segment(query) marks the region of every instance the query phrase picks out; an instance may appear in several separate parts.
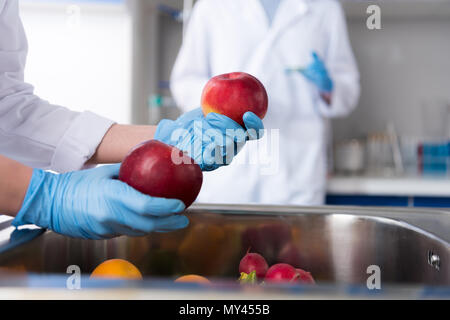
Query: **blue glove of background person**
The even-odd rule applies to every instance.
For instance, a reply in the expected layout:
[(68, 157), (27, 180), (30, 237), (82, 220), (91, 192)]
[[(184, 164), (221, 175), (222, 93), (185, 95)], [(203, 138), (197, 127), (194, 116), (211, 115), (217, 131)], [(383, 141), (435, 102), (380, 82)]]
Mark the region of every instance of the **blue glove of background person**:
[(238, 123), (226, 116), (216, 113), (210, 113), (205, 117), (200, 107), (183, 115), (176, 120), (162, 120), (158, 125), (154, 138), (168, 144), (176, 147), (185, 152), (198, 163), (203, 171), (209, 171), (214, 170), (221, 166), (229, 164), (233, 158), (242, 148), (247, 140), (254, 140), (260, 138), (264, 127), (260, 118), (251, 112), (246, 112), (242, 118), (246, 128), (242, 128)]
[(55, 174), (38, 169), (34, 170), (22, 207), (13, 222), (14, 227), (26, 224), (34, 224), (41, 227), (50, 229), (56, 232), (67, 236), (94, 239), (110, 238), (121, 235), (136, 236), (141, 236), (153, 231), (167, 231), (185, 228), (190, 223), (184, 215), (174, 215), (184, 210), (185, 206), (180, 200), (157, 198), (144, 195), (126, 184), (116, 179), (120, 168), (120, 164), (108, 166), (104, 166), (92, 169), (62, 174)]
[(323, 62), (317, 54), (316, 52), (312, 52), (313, 62), (306, 67), (305, 69), (301, 69), (300, 72), (310, 81), (315, 84), (322, 93), (328, 93), (332, 92), (333, 88), (333, 82), (329, 76), (325, 66)]

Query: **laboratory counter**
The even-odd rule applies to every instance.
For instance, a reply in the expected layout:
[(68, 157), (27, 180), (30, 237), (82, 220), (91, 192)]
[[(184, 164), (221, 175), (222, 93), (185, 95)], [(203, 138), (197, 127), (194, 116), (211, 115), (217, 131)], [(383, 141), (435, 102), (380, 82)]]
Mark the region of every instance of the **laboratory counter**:
[(327, 204), (338, 205), (356, 205), (389, 206), (444, 207), (450, 207), (450, 179), (442, 177), (391, 177), (359, 176), (347, 176), (337, 175), (329, 178), (327, 188)]

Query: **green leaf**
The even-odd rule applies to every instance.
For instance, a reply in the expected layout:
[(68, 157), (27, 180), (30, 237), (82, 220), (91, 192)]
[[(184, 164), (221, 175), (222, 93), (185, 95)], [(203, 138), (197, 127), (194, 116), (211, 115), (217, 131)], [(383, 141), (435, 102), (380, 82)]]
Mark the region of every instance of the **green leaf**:
[(256, 271), (252, 271), (252, 272), (248, 274), (244, 272), (241, 272), (240, 279), (239, 277), (239, 282), (242, 284), (257, 284), (257, 280)]

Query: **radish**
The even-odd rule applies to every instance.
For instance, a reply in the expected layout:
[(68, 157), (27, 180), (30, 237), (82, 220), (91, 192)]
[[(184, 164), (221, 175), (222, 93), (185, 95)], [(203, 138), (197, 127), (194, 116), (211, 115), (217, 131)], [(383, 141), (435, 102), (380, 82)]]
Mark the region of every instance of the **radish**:
[(260, 254), (256, 253), (250, 253), (246, 252), (248, 253), (241, 259), (239, 267), (239, 272), (249, 274), (254, 271), (256, 272), (256, 276), (261, 279), (265, 276), (268, 269), (268, 265), (265, 259)]
[(300, 275), (299, 274), (295, 268), (288, 264), (283, 263), (279, 263), (272, 266), (268, 269), (265, 277), (265, 281), (268, 282), (276, 283), (283, 282), (296, 282)]
[(278, 283), (285, 282), (292, 282), (306, 284), (315, 284), (314, 280), (310, 273), (298, 268), (297, 269), (288, 264), (284, 263), (280, 263), (274, 265), (269, 268), (266, 274), (265, 279), (266, 282)]
[(304, 270), (297, 268), (296, 271), (298, 272), (299, 276), (299, 280), (301, 283), (308, 284), (315, 284), (315, 281), (310, 273)]
[(257, 284), (257, 278), (256, 273), (257, 272), (253, 271), (252, 272), (248, 274), (244, 272), (242, 272), (240, 277), (238, 280), (240, 284)]

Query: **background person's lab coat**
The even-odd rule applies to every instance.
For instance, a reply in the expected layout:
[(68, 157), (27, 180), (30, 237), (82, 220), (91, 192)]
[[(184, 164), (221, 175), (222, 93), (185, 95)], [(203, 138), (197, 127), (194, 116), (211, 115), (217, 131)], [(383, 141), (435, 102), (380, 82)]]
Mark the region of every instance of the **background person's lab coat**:
[[(269, 97), (269, 109), (264, 122), (266, 129), (279, 129), (279, 154), (275, 145), (271, 161), (276, 162), (279, 156), (279, 168), (270, 174), (261, 174), (262, 165), (249, 164), (248, 157), (256, 150), (255, 142), (249, 142), (230, 166), (206, 174), (198, 202), (230, 203), (298, 204), (302, 205), (323, 204), (326, 186), (327, 160), (327, 143), (330, 118), (348, 115), (356, 105), (359, 97), (359, 75), (348, 37), (344, 14), (339, 2), (332, 0), (285, 0), (281, 2), (271, 25), (259, 0), (200, 0), (194, 8), (182, 47), (173, 70), (171, 88), (178, 105), (186, 111), (199, 106), (202, 88), (211, 76), (236, 71), (248, 72), (261, 80), (267, 89)], [(312, 61), (311, 52), (315, 50), (324, 61), (334, 84), (332, 104), (328, 105), (321, 99), (317, 88), (299, 73), (287, 74), (285, 68), (305, 67)], [(270, 132), (264, 137), (270, 141)]]
[(27, 53), (27, 41), (19, 15), (18, 6), (18, 0), (0, 0), (0, 154), (8, 157), (35, 168), (49, 169), (60, 172), (72, 171), (82, 168), (85, 162), (93, 155), (106, 132), (114, 122), (89, 112), (80, 113), (71, 111), (66, 108), (52, 105), (33, 94), (33, 87), (24, 82), (24, 71)]

